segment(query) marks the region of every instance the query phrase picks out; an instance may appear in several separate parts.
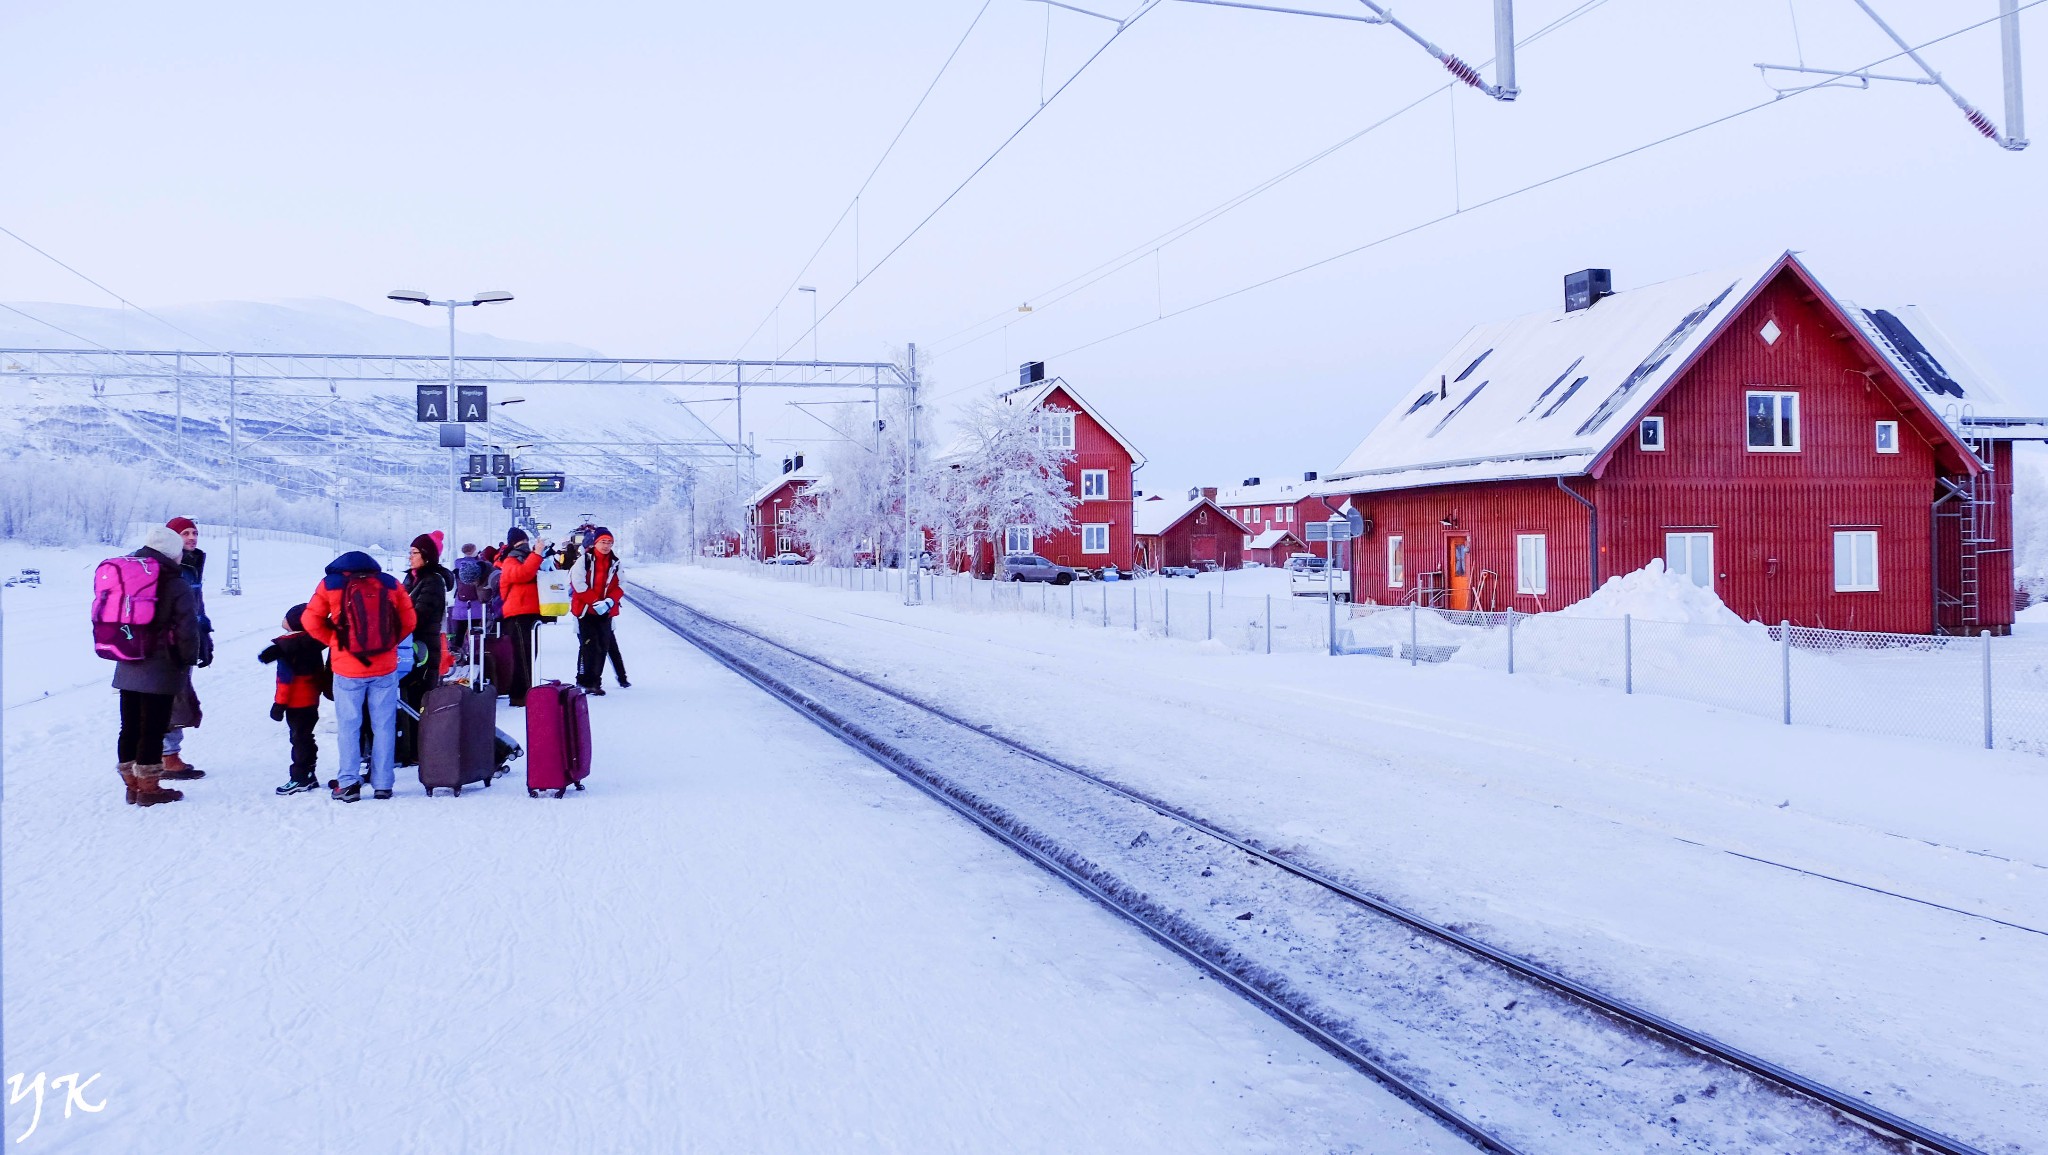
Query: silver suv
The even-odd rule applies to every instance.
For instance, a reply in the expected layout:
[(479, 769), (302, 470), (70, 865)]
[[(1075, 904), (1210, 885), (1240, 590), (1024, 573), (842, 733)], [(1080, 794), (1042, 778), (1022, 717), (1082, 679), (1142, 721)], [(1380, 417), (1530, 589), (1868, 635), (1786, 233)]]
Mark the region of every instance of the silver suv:
[(997, 580), (1013, 582), (1031, 581), (1048, 582), (1057, 585), (1066, 585), (1078, 579), (1079, 573), (1074, 568), (1057, 564), (1035, 554), (1005, 556), (998, 565), (996, 575)]

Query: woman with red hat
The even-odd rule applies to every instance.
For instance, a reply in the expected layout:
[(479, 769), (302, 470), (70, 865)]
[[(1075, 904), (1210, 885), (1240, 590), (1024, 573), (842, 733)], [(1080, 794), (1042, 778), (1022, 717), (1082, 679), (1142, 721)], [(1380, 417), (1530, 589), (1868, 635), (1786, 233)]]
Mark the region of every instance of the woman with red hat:
[(620, 562), (615, 552), (615, 540), (609, 529), (598, 527), (593, 530), (591, 547), (571, 570), (571, 612), (578, 624), (579, 645), (577, 682), (590, 694), (604, 696), (603, 671), (608, 656), (616, 651), (613, 621), (623, 600)]
[(411, 542), (407, 569), (403, 585), (413, 604), (416, 620), (413, 641), (426, 649), (425, 659), (402, 677), (400, 687), (402, 699), (418, 712), (427, 691), (439, 683), (440, 669), (449, 591), (455, 585), (453, 575), (440, 562), (441, 532), (420, 535)]
[(203, 719), (201, 705), (192, 682), (191, 668), (209, 666), (213, 658), (212, 625), (206, 612), (203, 594), (203, 572), (207, 554), (198, 547), (198, 527), (192, 518), (177, 515), (166, 522), (166, 528), (179, 535), (182, 547), (178, 570), (192, 593), (199, 623), (199, 650), (195, 661), (184, 670), (184, 685), (174, 695), (169, 724), (162, 743), (163, 778), (175, 780), (203, 779), (205, 773), (182, 759), (182, 743), (186, 729), (200, 727)]

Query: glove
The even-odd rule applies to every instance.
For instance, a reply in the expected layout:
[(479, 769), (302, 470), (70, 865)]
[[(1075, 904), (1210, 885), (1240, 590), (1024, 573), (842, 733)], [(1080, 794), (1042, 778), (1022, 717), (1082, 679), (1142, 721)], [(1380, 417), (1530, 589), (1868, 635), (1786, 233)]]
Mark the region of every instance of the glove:
[(274, 703), (271, 707), (270, 712), (270, 716), (273, 721), (284, 721), (286, 714), (286, 707), (281, 703)]
[(606, 598), (593, 603), (590, 608), (590, 612), (599, 616), (608, 616), (613, 608), (615, 603), (612, 599)]

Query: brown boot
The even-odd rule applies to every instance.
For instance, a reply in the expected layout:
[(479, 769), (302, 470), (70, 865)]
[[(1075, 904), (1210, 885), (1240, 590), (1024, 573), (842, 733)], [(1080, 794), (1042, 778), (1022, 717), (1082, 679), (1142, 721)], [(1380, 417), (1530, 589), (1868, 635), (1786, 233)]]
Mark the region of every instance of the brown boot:
[(138, 783), (133, 771), (134, 765), (131, 761), (118, 764), (117, 770), (124, 784), (125, 792), (125, 803), (132, 805), (137, 803), (137, 796)]
[(162, 772), (162, 765), (138, 765), (133, 769), (136, 782), (137, 805), (145, 807), (181, 800), (184, 796), (180, 790), (161, 787), (159, 782)]
[(184, 761), (179, 753), (165, 753), (162, 764), (163, 770), (161, 777), (174, 780), (187, 780), (204, 778), (204, 772)]

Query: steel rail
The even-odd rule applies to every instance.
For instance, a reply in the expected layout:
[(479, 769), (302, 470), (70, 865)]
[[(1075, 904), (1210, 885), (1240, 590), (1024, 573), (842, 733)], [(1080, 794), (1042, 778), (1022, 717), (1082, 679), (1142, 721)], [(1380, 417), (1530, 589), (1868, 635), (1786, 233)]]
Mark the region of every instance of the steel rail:
[[(1079, 872), (1013, 833), (997, 820), (952, 794), (911, 758), (841, 717), (827, 703), (781, 680), (681, 622), (644, 604), (650, 600), (808, 661), (807, 656), (630, 582), (648, 616), (722, 665), (935, 800), (964, 817), (1007, 846), (1136, 927), (1158, 943), (1197, 966), (1409, 1104), (1430, 1115), (1479, 1150), (1504, 1155), (1528, 1155), (1447, 1104), (1435, 1098), (1303, 1014), (1228, 969)], [(898, 695), (822, 663), (814, 664), (893, 698)], [(928, 711), (952, 725), (963, 724), (937, 711)], [(1011, 745), (996, 735), (981, 735), (1006, 746)]]
[(1914, 1143), (1935, 1155), (1988, 1155), (1983, 1150), (1942, 1134), (1665, 1017), (1367, 893), (1315, 869), (1288, 860), (1170, 804), (1044, 754), (983, 725), (777, 641), (636, 585), (640, 593), (781, 651), (986, 738), (1054, 770), (1077, 777), (1430, 936), (1483, 958), (1518, 976), (1557, 991), (1591, 1008), (1822, 1104), (1878, 1132)]

